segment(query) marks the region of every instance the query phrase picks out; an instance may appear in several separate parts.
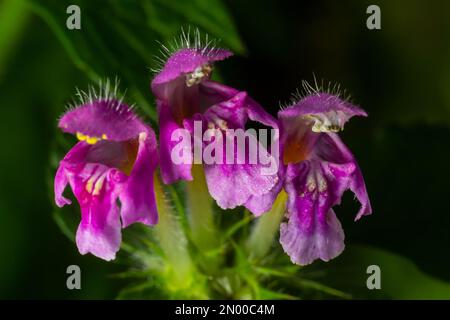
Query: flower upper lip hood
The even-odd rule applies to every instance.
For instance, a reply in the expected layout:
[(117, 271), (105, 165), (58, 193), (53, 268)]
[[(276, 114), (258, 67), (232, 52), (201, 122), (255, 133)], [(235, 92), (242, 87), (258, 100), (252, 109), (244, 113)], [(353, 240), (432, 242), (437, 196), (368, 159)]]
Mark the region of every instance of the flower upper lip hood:
[(91, 137), (96, 137), (101, 138), (105, 136), (107, 140), (114, 141), (125, 141), (136, 137), (142, 132), (147, 132), (148, 128), (136, 115), (131, 108), (117, 99), (106, 98), (87, 102), (79, 106), (75, 109), (64, 114), (59, 120), (58, 127), (65, 132), (73, 134), (80, 134)]
[[(65, 188), (69, 184), (80, 206), (82, 218), (76, 234), (76, 243), (81, 254), (91, 253), (105, 260), (114, 259), (121, 242), (121, 228), (136, 222), (152, 225), (157, 223), (158, 219), (153, 183), (153, 176), (158, 163), (158, 155), (156, 139), (153, 130), (140, 120), (129, 106), (117, 99), (107, 96), (82, 102), (80, 106), (68, 111), (59, 121), (59, 126), (62, 130), (76, 135), (80, 141), (72, 148), (60, 162), (55, 178), (54, 187), (56, 204), (61, 207), (72, 202), (62, 195)], [(120, 200), (120, 207), (116, 201)]]
[(342, 99), (337, 95), (317, 90), (302, 98), (291, 106), (278, 113), (281, 131), (282, 155), (285, 166), (284, 188), (288, 195), (286, 207), (286, 216), (288, 220), (280, 225), (280, 241), (284, 250), (295, 264), (306, 265), (317, 259), (327, 261), (339, 255), (344, 250), (344, 234), (341, 225), (332, 208), (339, 203), (344, 192), (350, 189), (362, 205), (355, 219), (373, 213), (361, 171), (353, 155), (336, 133), (343, 129), (345, 123), (354, 115), (367, 116), (365, 111)]
[(367, 113), (362, 109), (335, 95), (326, 92), (322, 93), (318, 93), (306, 96), (301, 99), (296, 103), (289, 107), (279, 112), (278, 116), (281, 122), (286, 121), (293, 117), (302, 117), (306, 120), (308, 119), (313, 121), (312, 130), (318, 132), (337, 132), (343, 130), (345, 124), (352, 116), (362, 116), (366, 117)]
[(233, 55), (231, 54), (233, 53), (225, 49), (217, 48), (206, 48), (202, 49), (198, 48), (182, 48), (175, 52), (168, 58), (161, 71), (156, 75), (151, 84), (151, 88), (158, 99), (164, 100), (169, 98), (167, 94), (171, 94), (166, 90), (164, 90), (164, 86), (180, 77), (193, 72), (197, 69), (211, 64), (217, 61), (223, 60)]
[(326, 114), (330, 112), (343, 112), (348, 120), (353, 116), (367, 116), (367, 113), (362, 109), (343, 99), (339, 96), (329, 93), (323, 92), (318, 92), (318, 93), (305, 96), (296, 103), (285, 109), (279, 112), (279, 117), (284, 118), (291, 116), (298, 116), (316, 114)]

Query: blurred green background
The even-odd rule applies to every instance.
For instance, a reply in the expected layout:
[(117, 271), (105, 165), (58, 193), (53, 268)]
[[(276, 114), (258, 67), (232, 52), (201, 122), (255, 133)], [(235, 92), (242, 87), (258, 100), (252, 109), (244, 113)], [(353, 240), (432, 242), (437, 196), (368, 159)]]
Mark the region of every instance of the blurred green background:
[[(154, 100), (148, 88), (159, 47), (156, 39), (165, 43), (177, 35), (181, 27), (194, 26), (221, 40), (220, 44), (235, 51), (236, 56), (217, 65), (220, 76), (228, 85), (245, 90), (275, 116), (280, 102), (286, 102), (303, 79), (312, 80), (312, 76), (339, 83), (351, 93), (354, 101), (368, 111), (369, 118), (352, 120), (342, 134), (344, 141), (353, 150), (363, 171), (374, 211), (373, 215), (354, 224), (353, 217), (358, 205), (348, 193), (336, 211), (345, 229), (347, 250), (341, 257), (328, 264), (321, 264), (327, 271), (327, 282), (340, 288), (365, 287), (365, 267), (370, 264), (380, 264), (383, 273), (381, 298), (450, 298), (450, 215), (446, 201), (449, 195), (450, 121), (450, 3), (444, 0), (425, 3), (420, 1), (320, 1), (301, 4), (297, 1), (179, 0), (120, 1), (2, 0), (0, 4), (0, 91), (2, 148), (0, 198), (0, 298), (114, 298), (125, 283), (110, 276), (124, 269), (119, 263), (106, 263), (94, 257), (78, 255), (76, 246), (64, 235), (53, 217), (54, 208), (51, 180), (57, 160), (51, 152), (60, 134), (56, 129), (57, 119), (74, 95), (76, 86), (83, 89), (102, 77), (119, 77), (131, 100), (136, 101), (141, 113), (151, 123), (154, 119)], [(66, 290), (66, 266), (78, 264), (82, 271), (82, 290)], [(377, 3), (381, 8), (382, 29), (373, 31), (366, 29), (366, 7)], [(66, 9), (71, 3), (81, 6), (82, 30), (68, 30)]]

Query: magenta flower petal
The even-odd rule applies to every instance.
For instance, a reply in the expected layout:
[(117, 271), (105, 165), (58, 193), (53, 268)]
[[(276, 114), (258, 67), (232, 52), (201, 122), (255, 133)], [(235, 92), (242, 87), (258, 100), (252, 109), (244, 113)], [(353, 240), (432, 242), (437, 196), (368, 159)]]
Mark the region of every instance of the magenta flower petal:
[[(59, 125), (64, 131), (75, 133), (80, 140), (61, 161), (55, 177), (55, 202), (59, 207), (71, 202), (62, 195), (67, 184), (69, 184), (81, 207), (82, 218), (76, 236), (77, 245), (81, 254), (91, 253), (105, 260), (114, 259), (121, 242), (121, 216), (124, 228), (135, 221), (150, 225), (157, 223), (157, 214), (153, 183), (153, 174), (159, 161), (155, 136), (152, 130), (136, 117), (128, 106), (115, 100), (94, 100), (66, 113), (61, 119)], [(116, 200), (120, 200), (120, 206)]]
[(66, 187), (69, 182), (69, 176), (66, 169), (65, 163), (73, 163), (72, 167), (78, 164), (82, 164), (85, 157), (90, 147), (87, 143), (79, 142), (69, 151), (61, 162), (57, 170), (55, 177), (54, 187), (55, 199), (55, 203), (59, 206), (57, 207), (62, 207), (67, 204), (71, 204), (71, 201), (62, 195)]
[(245, 203), (245, 207), (251, 211), (255, 216), (259, 216), (269, 211), (272, 207), (279, 193), (283, 189), (284, 183), (284, 178), (285, 174), (283, 165), (279, 164), (277, 179), (276, 184), (266, 193), (262, 195), (251, 195)]
[(76, 243), (81, 254), (91, 253), (107, 261), (115, 258), (115, 254), (119, 250), (121, 239), (119, 209), (116, 203), (117, 197), (121, 189), (120, 182), (114, 181), (115, 169), (111, 169), (104, 165), (98, 164), (86, 164), (80, 172), (66, 168), (70, 173), (71, 186), (80, 205), (82, 218), (76, 234)]
[(210, 81), (204, 84), (205, 89), (210, 90), (210, 95), (221, 96), (221, 101), (218, 101), (204, 112), (205, 118), (211, 123), (223, 120), (217, 124), (219, 125), (225, 121), (227, 128), (236, 129), (245, 129), (245, 126), (248, 120), (252, 120), (273, 128), (278, 128), (278, 122), (269, 114), (255, 101), (244, 91), (238, 91), (235, 89)]
[(140, 134), (137, 144), (139, 144), (136, 158), (133, 167), (122, 192), (118, 195), (121, 202), (121, 213), (123, 228), (133, 223), (138, 222), (148, 225), (155, 225), (158, 221), (158, 216), (154, 191), (153, 186), (153, 175), (158, 163), (157, 152), (157, 145), (155, 136), (153, 132), (149, 130)]
[(74, 109), (69, 111), (62, 116), (59, 122), (59, 127), (65, 132), (73, 134), (81, 133), (86, 136), (99, 139), (104, 138), (114, 141), (123, 141), (137, 137), (139, 133), (145, 131), (146, 127), (136, 116), (130, 107), (116, 99), (101, 99), (88, 102)]
[[(355, 218), (355, 221), (360, 219), (363, 215), (369, 215), (372, 213), (372, 209), (362, 173), (353, 155), (341, 140), (337, 134), (329, 134), (323, 136), (317, 146), (317, 155), (327, 162), (327, 166), (323, 166), (327, 169), (328, 176), (335, 175), (335, 183), (334, 187), (341, 196), (345, 190), (350, 189), (355, 195), (361, 206)], [(333, 163), (331, 159), (340, 159), (339, 163)]]
[(354, 192), (361, 205), (355, 221), (364, 215), (371, 214), (372, 210), (362, 174), (354, 157), (335, 132), (342, 129), (346, 121), (355, 115), (367, 115), (364, 111), (342, 100), (338, 97), (323, 93), (318, 93), (304, 98), (294, 105), (279, 112), (280, 124), (282, 128), (283, 160), (287, 168), (285, 179), (285, 189), (288, 193), (287, 214), (288, 222), (282, 224), (280, 230), (280, 241), (284, 249), (294, 263), (304, 265), (311, 263), (317, 259), (327, 261), (339, 255), (344, 250), (344, 233), (332, 207), (340, 203), (343, 193), (349, 189)]
[[(260, 163), (259, 159), (253, 163), (249, 161), (251, 152), (257, 153), (262, 152), (268, 157), (268, 152), (261, 143), (257, 144), (259, 150), (250, 151), (249, 144), (238, 144), (238, 140), (223, 134), (224, 147), (222, 164), (204, 164), (206, 179), (211, 196), (215, 199), (218, 205), (224, 209), (232, 208), (243, 205), (252, 212), (257, 215), (269, 210), (277, 194), (275, 187), (279, 181), (278, 170), (270, 174), (263, 174), (263, 169), (268, 166)], [(253, 120), (277, 128), (277, 123), (252, 99), (244, 92), (239, 92), (228, 100), (214, 105), (207, 110), (203, 117), (209, 128), (224, 129), (238, 129), (245, 130), (245, 126), (248, 120)], [(234, 164), (227, 164), (225, 144), (234, 145)], [(245, 163), (239, 165), (239, 151), (246, 157)]]
[(170, 56), (162, 69), (154, 78), (151, 85), (152, 90), (159, 99), (168, 99), (166, 87), (168, 83), (175, 80), (181, 76), (195, 72), (197, 68), (199, 73), (201, 72), (201, 68), (217, 61), (223, 60), (232, 55), (230, 51), (223, 49), (205, 49), (185, 48), (177, 51)]
[(312, 123), (312, 130), (315, 132), (337, 132), (343, 129), (345, 123), (353, 116), (367, 116), (367, 113), (359, 107), (353, 105), (337, 96), (326, 93), (316, 93), (318, 94), (309, 95), (300, 100), (299, 102), (286, 109), (279, 112), (279, 120), (286, 120), (298, 118), (302, 119), (305, 124)]
[(333, 183), (332, 178), (327, 179), (320, 162), (306, 161), (300, 164), (289, 165), (286, 178), (285, 187), (289, 197), (287, 207), (288, 222), (281, 225), (280, 230), (280, 241), (285, 252), (290, 256), (292, 261), (297, 264), (304, 265), (308, 264), (317, 259), (327, 261), (339, 255), (344, 250), (344, 234), (340, 224), (331, 208), (335, 204), (340, 201), (341, 194), (335, 193), (333, 189), (329, 190), (329, 185)]
[[(297, 207), (305, 213), (301, 216), (295, 215), (290, 218), (288, 223), (283, 223), (280, 228), (280, 241), (285, 251), (290, 257), (292, 262), (299, 265), (307, 265), (318, 259), (328, 261), (338, 256), (344, 249), (344, 240), (345, 236), (340, 223), (332, 209), (325, 213), (319, 208), (311, 204), (307, 205), (306, 201)], [(299, 221), (300, 219), (310, 221), (315, 216), (320, 216), (321, 218), (316, 220), (313, 226), (307, 223)]]
[(67, 204), (67, 205), (71, 205), (71, 201), (63, 196), (62, 195), (63, 192), (68, 183), (68, 179), (63, 167), (58, 167), (55, 178), (54, 188), (55, 198), (55, 203), (56, 203), (58, 207), (62, 207)]
[(210, 193), (220, 207), (224, 209), (230, 209), (238, 206), (243, 205), (256, 214), (262, 214), (261, 210), (267, 211), (270, 206), (266, 203), (274, 199), (269, 197), (266, 201), (265, 205), (256, 203), (252, 201), (252, 197), (262, 197), (271, 191), (278, 181), (277, 175), (261, 175), (261, 165), (241, 164), (214, 164), (214, 165), (204, 165), (206, 179)]
[[(163, 183), (170, 184), (179, 180), (185, 180), (189, 181), (192, 180), (191, 169), (193, 163), (183, 164), (177, 164), (172, 161), (171, 155), (174, 148), (178, 143), (178, 141), (172, 141), (172, 135), (175, 130), (182, 128), (173, 118), (170, 111), (169, 106), (162, 102), (160, 102), (158, 107), (159, 115), (159, 128), (160, 150), (160, 167)], [(190, 149), (189, 152), (193, 152)]]

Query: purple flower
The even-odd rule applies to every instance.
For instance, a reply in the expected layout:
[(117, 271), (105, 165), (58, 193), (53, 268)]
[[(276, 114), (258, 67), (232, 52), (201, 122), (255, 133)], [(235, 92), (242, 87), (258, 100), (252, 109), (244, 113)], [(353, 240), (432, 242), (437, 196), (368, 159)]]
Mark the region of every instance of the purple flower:
[[(160, 137), (160, 150), (162, 178), (165, 183), (172, 183), (179, 180), (193, 180), (191, 172), (192, 162), (177, 164), (173, 161), (171, 155), (179, 141), (174, 141), (173, 134), (177, 129), (184, 128), (193, 133), (193, 120), (202, 122), (202, 133), (209, 129), (217, 129), (216, 139), (226, 138), (223, 132), (229, 129), (244, 129), (247, 121), (252, 120), (273, 128), (277, 128), (277, 122), (258, 104), (246, 93), (210, 80), (210, 75), (215, 61), (222, 60), (232, 55), (228, 50), (203, 47), (197, 45), (195, 48), (183, 48), (170, 55), (162, 69), (156, 76), (151, 84), (152, 91), (156, 94), (159, 115)], [(259, 214), (269, 210), (273, 199), (266, 199), (269, 193), (278, 180), (277, 174), (261, 175), (261, 170), (264, 164), (247, 162), (241, 163), (224, 163), (204, 164), (205, 175), (210, 194), (217, 202), (219, 206), (225, 209), (243, 205), (255, 214)], [(235, 146), (235, 151), (242, 146)], [(201, 142), (205, 146), (209, 144)], [(191, 148), (188, 152), (194, 152)]]
[(278, 116), (280, 124), (283, 162), (286, 167), (284, 186), (288, 195), (287, 208), (288, 223), (282, 223), (280, 231), (280, 241), (284, 250), (290, 257), (293, 262), (300, 265), (307, 265), (318, 259), (325, 261), (332, 259), (339, 255), (344, 249), (344, 233), (332, 207), (340, 203), (343, 193), (349, 188), (362, 205), (355, 219), (357, 220), (364, 215), (369, 215), (372, 211), (362, 174), (353, 155), (336, 133), (343, 129), (345, 123), (353, 116), (367, 116), (366, 112), (335, 95), (316, 91), (308, 95), (293, 105), (279, 112)]
[[(56, 204), (61, 207), (72, 202), (61, 195), (68, 183), (81, 207), (81, 222), (76, 233), (76, 243), (81, 254), (91, 253), (105, 260), (114, 259), (121, 242), (121, 220), (123, 228), (137, 221), (147, 225), (157, 224), (158, 218), (153, 185), (153, 175), (158, 162), (157, 144), (153, 130), (141, 121), (126, 104), (106, 94), (105, 98), (91, 99), (63, 115), (59, 122), (59, 126), (63, 131), (76, 135), (80, 141), (72, 148), (60, 162), (55, 178), (54, 188)], [(120, 199), (120, 207), (116, 203)]]

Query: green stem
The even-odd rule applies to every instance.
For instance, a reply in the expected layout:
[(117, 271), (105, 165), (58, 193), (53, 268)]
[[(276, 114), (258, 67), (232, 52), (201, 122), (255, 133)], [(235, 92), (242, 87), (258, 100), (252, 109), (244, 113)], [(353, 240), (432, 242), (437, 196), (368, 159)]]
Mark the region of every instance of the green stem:
[(168, 196), (165, 192), (160, 182), (159, 177), (155, 176), (154, 183), (155, 193), (159, 216), (159, 221), (154, 229), (160, 245), (171, 268), (169, 271), (170, 275), (168, 283), (168, 287), (173, 290), (184, 289), (190, 287), (192, 283), (194, 271), (194, 267), (188, 249), (188, 242), (182, 226), (171, 205)]
[(285, 212), (287, 195), (284, 191), (281, 191), (270, 211), (261, 216), (256, 222), (256, 223), (252, 230), (247, 243), (247, 248), (253, 258), (259, 259), (264, 257), (270, 250), (279, 231), (280, 224)]
[(199, 250), (210, 250), (216, 248), (218, 244), (218, 238), (214, 222), (213, 203), (208, 190), (202, 166), (200, 165), (193, 165), (192, 169), (193, 181), (187, 182), (186, 190), (187, 202), (187, 211), (189, 215), (189, 224), (191, 232), (191, 236), (192, 240)]

